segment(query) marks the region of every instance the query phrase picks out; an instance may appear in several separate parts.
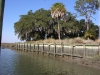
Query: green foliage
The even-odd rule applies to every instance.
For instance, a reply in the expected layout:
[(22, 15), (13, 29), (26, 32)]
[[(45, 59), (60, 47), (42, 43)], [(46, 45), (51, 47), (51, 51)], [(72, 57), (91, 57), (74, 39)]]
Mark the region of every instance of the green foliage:
[(51, 12), (51, 14), (52, 18), (57, 19), (57, 20), (63, 18), (64, 18), (64, 17), (66, 14), (66, 9), (63, 3), (58, 3), (58, 2), (54, 4), (53, 4), (50, 10)]
[(86, 19), (87, 24), (86, 22), (87, 28), (88, 31), (89, 29), (89, 24), (88, 23), (90, 19), (92, 16), (93, 15), (96, 13), (96, 9), (97, 11), (100, 7), (99, 6), (99, 1), (97, 0), (77, 0), (76, 3), (75, 7), (74, 5), (75, 10), (79, 13), (80, 16), (84, 16)]
[(34, 24), (32, 20), (34, 19), (32, 19), (33, 15), (32, 11), (30, 10), (27, 15), (20, 15), (21, 18), (20, 19), (18, 22), (14, 23), (15, 34), (18, 34), (18, 38), (20, 38), (22, 40), (29, 39), (28, 33), (29, 34), (32, 30), (32, 28)]
[(91, 29), (87, 31), (86, 31), (84, 36), (85, 38), (94, 39), (92, 40), (96, 39), (96, 35), (97, 35), (96, 31), (92, 29)]
[(95, 26), (94, 24), (91, 20), (89, 23), (90, 28), (89, 31), (86, 31), (84, 37), (87, 38), (89, 37), (90, 39), (94, 39), (98, 38), (99, 31), (98, 33), (99, 28), (96, 24)]
[(56, 3), (52, 5), (51, 10), (53, 12), (56, 10), (60, 12), (65, 12), (66, 14), (66, 10), (63, 3)]
[(35, 40), (39, 38), (37, 37), (40, 36), (36, 33), (35, 32), (34, 38)]
[(99, 3), (98, 0), (77, 0), (76, 3), (76, 5), (74, 7), (77, 12), (79, 12), (80, 16), (87, 16), (85, 15), (91, 16), (91, 15), (96, 13), (96, 11), (99, 7)]
[(36, 33), (37, 35), (36, 30), (38, 30), (39, 27), (44, 27), (44, 28), (48, 26), (46, 25), (49, 25), (50, 20), (53, 21), (53, 18), (52, 20), (50, 10), (45, 10), (42, 8), (40, 9), (33, 13), (32, 10), (28, 11), (29, 12), (25, 15), (20, 15), (20, 18), (18, 22), (14, 23), (15, 34), (18, 34), (18, 38), (21, 40), (30, 40), (30, 38), (34, 38), (38, 37), (38, 38), (41, 36), (38, 36), (32, 33)]
[(51, 15), (50, 10), (45, 10), (42, 8), (38, 10), (34, 13), (34, 18), (36, 22), (36, 26), (40, 25), (44, 27), (49, 23), (47, 23), (50, 19), (51, 21)]
[[(26, 41), (30, 41), (30, 40), (39, 40), (39, 39), (45, 39), (45, 34), (47, 34), (47, 38), (50, 38), (51, 36), (53, 36), (53, 38), (58, 39), (57, 35), (58, 36), (58, 25), (57, 24), (58, 21), (56, 19), (54, 19), (51, 17), (51, 10), (46, 10), (42, 8), (34, 12), (33, 14), (32, 10), (28, 11), (27, 14), (24, 15), (20, 15), (20, 18), (19, 21), (17, 21), (16, 23), (14, 23), (15, 35), (17, 34), (18, 35), (18, 37), (20, 40), (26, 40)], [(71, 12), (66, 12), (66, 15), (64, 15), (64, 18), (59, 20), (60, 32), (62, 33), (60, 35), (61, 35), (61, 38), (65, 38), (65, 37), (71, 37), (72, 39), (73, 37), (77, 37), (78, 36), (78, 33), (81, 38), (81, 36), (84, 36), (84, 32), (86, 31), (86, 25), (85, 25), (85, 20), (84, 19), (78, 20), (76, 19), (76, 16), (73, 15)], [(92, 31), (90, 30), (90, 32), (85, 33), (87, 38), (88, 35), (87, 34), (91, 34), (93, 38), (96, 38), (98, 36), (98, 26), (94, 25), (94, 23), (92, 23), (92, 21), (89, 23), (90, 29), (92, 29)], [(59, 7), (60, 9), (59, 11), (61, 11), (61, 9), (64, 5), (58, 6), (59, 5), (59, 3), (55, 5), (55, 4), (54, 5), (55, 7), (54, 8), (52, 7), (53, 10), (54, 10), (54, 8), (56, 8)], [(96, 36), (95, 33), (93, 31), (94, 30), (96, 32)], [(65, 8), (62, 10), (64, 12), (63, 10), (65, 10)], [(80, 32), (83, 31), (83, 33)], [(91, 33), (94, 33), (94, 34), (91, 34)], [(41, 28), (41, 30), (39, 28)], [(70, 32), (70, 31), (72, 31)], [(62, 3), (61, 3), (62, 4)], [(58, 10), (58, 9), (57, 9)], [(97, 29), (97, 30), (96, 29)], [(90, 36), (90, 35), (89, 35)]]
[(100, 5), (100, 1), (98, 0), (86, 0), (87, 3), (90, 3), (95, 6), (95, 9), (99, 9), (100, 8), (99, 3)]

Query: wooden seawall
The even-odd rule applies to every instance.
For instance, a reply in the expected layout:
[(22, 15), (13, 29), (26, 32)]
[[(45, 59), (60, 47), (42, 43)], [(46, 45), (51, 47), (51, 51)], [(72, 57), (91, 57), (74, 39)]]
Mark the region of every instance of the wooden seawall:
[(40, 51), (43, 55), (45, 53), (49, 55), (51, 54), (55, 55), (53, 56), (59, 55), (63, 57), (64, 56), (79, 57), (84, 58), (82, 57), (91, 56), (100, 55), (100, 45), (96, 44), (98, 45), (94, 45), (80, 44), (68, 44), (58, 43), (60, 44), (52, 43), (16, 43), (16, 50), (21, 50), (25, 51), (38, 52), (39, 53)]

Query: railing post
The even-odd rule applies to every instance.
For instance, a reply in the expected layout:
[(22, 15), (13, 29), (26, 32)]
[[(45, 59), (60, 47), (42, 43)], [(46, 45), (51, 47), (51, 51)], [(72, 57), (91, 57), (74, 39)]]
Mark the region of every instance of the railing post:
[(25, 50), (25, 44), (24, 42), (23, 51)]
[(19, 48), (19, 43), (17, 41), (17, 51)]
[(28, 42), (27, 45), (27, 50), (26, 50), (28, 53)]
[(83, 48), (84, 46), (83, 56), (85, 59), (86, 55), (86, 43), (84, 43)]
[(25, 45), (24, 50), (25, 52), (26, 48), (26, 43), (24, 43), (24, 47)]
[(33, 43), (33, 47), (32, 48), (34, 53), (34, 41)]
[(23, 45), (22, 49), (24, 52), (24, 42)]
[(20, 43), (20, 50), (22, 50), (22, 43)]
[(37, 49), (38, 47), (37, 51), (39, 55), (39, 43), (37, 41)]
[(64, 45), (62, 41), (61, 46), (61, 56), (64, 57), (63, 53), (63, 49)]
[(50, 54), (50, 44), (48, 44), (48, 57)]
[(33, 52), (35, 52), (35, 41), (33, 47), (34, 45), (33, 49)]
[(33, 50), (33, 43), (31, 43), (31, 53)]
[(21, 50), (21, 41), (20, 43), (20, 52)]
[(44, 56), (44, 43), (42, 42), (43, 47), (42, 52)]
[(15, 42), (15, 48), (17, 51), (17, 42)]
[(19, 45), (18, 47), (18, 41), (17, 44), (17, 51), (18, 49)]
[(100, 44), (99, 42), (98, 54), (100, 55)]
[(19, 43), (19, 51), (20, 49), (20, 41)]
[(22, 44), (22, 48), (21, 48), (23, 52), (23, 42)]
[(34, 52), (34, 41), (31, 46), (32, 46), (32, 52)]
[(31, 42), (30, 44), (30, 53), (31, 51)]
[(73, 43), (72, 46), (72, 50), (71, 57), (73, 60), (74, 49), (75, 45)]
[(54, 57), (56, 57), (56, 43), (54, 43)]
[(20, 43), (20, 52), (21, 50), (21, 41)]
[(38, 52), (39, 50), (39, 42), (37, 43), (38, 45)]

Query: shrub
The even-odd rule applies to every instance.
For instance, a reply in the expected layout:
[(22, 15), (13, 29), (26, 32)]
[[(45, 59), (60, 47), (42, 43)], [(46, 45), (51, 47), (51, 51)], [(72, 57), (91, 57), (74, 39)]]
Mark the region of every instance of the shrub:
[(87, 38), (90, 39), (95, 40), (96, 39), (96, 35), (97, 35), (96, 31), (92, 29), (91, 29), (87, 31), (86, 31), (84, 36), (87, 40)]

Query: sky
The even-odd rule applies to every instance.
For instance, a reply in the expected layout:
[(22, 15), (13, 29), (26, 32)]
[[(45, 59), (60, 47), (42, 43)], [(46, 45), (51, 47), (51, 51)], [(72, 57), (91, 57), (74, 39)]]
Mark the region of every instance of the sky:
[[(39, 9), (42, 8), (46, 9), (47, 10), (51, 8), (53, 6), (51, 5), (57, 2), (60, 2), (64, 4), (67, 11), (72, 13), (76, 13), (75, 9), (74, 11), (75, 1), (77, 0), (5, 0), (5, 5), (4, 12), (3, 21), (2, 36), (2, 42), (5, 43), (10, 43), (21, 42), (18, 38), (18, 37), (19, 36), (15, 35), (14, 30), (14, 23), (18, 21), (20, 18), (19, 16), (22, 15), (27, 14), (28, 11), (31, 10), (34, 12)], [(98, 18), (99, 14), (97, 10), (97, 13), (92, 17), (96, 19), (92, 19), (91, 17), (91, 19), (93, 22), (94, 23), (97, 25), (99, 25), (99, 16)], [(84, 20), (85, 18), (83, 17), (78, 17), (77, 19), (79, 20), (83, 18)]]

